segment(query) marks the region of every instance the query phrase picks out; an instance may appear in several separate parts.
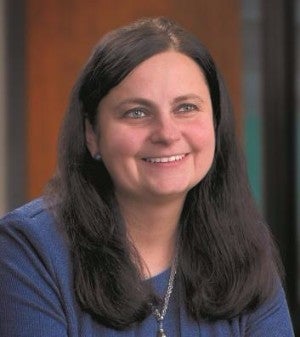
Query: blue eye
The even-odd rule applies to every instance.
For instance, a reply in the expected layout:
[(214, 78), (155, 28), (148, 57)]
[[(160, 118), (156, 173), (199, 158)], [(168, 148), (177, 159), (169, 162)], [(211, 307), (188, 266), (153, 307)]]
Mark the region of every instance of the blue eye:
[(128, 111), (125, 113), (125, 117), (136, 119), (138, 119), (146, 117), (146, 113), (142, 109), (136, 108), (138, 109), (133, 109)]
[(198, 109), (198, 107), (194, 104), (188, 103), (184, 103), (186, 104), (181, 104), (179, 107), (178, 111), (180, 112), (184, 112), (197, 111)]

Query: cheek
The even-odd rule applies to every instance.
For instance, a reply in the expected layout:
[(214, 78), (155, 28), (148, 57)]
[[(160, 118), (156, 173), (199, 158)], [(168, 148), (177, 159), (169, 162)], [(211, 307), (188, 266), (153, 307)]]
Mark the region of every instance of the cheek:
[(129, 135), (126, 131), (125, 133), (119, 130), (114, 132), (106, 132), (102, 133), (102, 135), (99, 140), (99, 146), (100, 152), (104, 158), (107, 157), (121, 156), (125, 156), (134, 155), (138, 151), (138, 147), (141, 142), (132, 131)]
[(214, 128), (212, 123), (201, 123), (200, 125), (195, 123), (189, 130), (189, 134), (192, 144), (194, 147), (196, 151), (205, 152), (206, 152), (208, 156), (209, 154), (214, 155), (215, 145), (215, 133)]
[(195, 167), (197, 171), (200, 175), (200, 179), (201, 181), (210, 169), (213, 163), (215, 154), (215, 133), (213, 128), (203, 130), (202, 132), (198, 132), (197, 143), (195, 151), (196, 152), (195, 161)]

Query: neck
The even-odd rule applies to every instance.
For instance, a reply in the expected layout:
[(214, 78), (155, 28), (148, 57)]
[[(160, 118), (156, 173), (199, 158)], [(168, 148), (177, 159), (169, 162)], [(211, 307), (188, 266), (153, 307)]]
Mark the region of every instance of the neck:
[(164, 203), (151, 203), (140, 200), (134, 200), (127, 197), (123, 199), (121, 195), (117, 195), (117, 199), (120, 207), (121, 213), (125, 221), (128, 236), (136, 249), (141, 259), (142, 265), (142, 271), (145, 277), (153, 276), (170, 267), (175, 253), (175, 249), (177, 234), (177, 229), (184, 200), (175, 200)]

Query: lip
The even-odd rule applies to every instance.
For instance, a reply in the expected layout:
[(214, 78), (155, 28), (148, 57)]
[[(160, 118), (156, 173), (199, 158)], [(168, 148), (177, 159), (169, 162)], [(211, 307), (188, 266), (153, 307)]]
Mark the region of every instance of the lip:
[(181, 162), (184, 158), (185, 159), (188, 154), (186, 153), (181, 153), (179, 154), (174, 154), (166, 156), (167, 155), (162, 156), (158, 156), (144, 157), (141, 159), (147, 163), (154, 164), (169, 164)]

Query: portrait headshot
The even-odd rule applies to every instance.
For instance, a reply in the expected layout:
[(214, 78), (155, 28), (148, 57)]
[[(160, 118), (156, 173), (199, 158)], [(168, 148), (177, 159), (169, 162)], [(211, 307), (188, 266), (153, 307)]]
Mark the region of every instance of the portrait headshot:
[(210, 51), (194, 32), (167, 16), (147, 16), (119, 25), (100, 36), (81, 68), (73, 84), (59, 131), (55, 170), (40, 195), (1, 216), (0, 225), (0, 335), (4, 337), (111, 337), (115, 336), (158, 337), (262, 337), (266, 336), (293, 337), (294, 333), (285, 287), (285, 270), (278, 244), (250, 186), (243, 147), (241, 143), (232, 101), (222, 73)]

